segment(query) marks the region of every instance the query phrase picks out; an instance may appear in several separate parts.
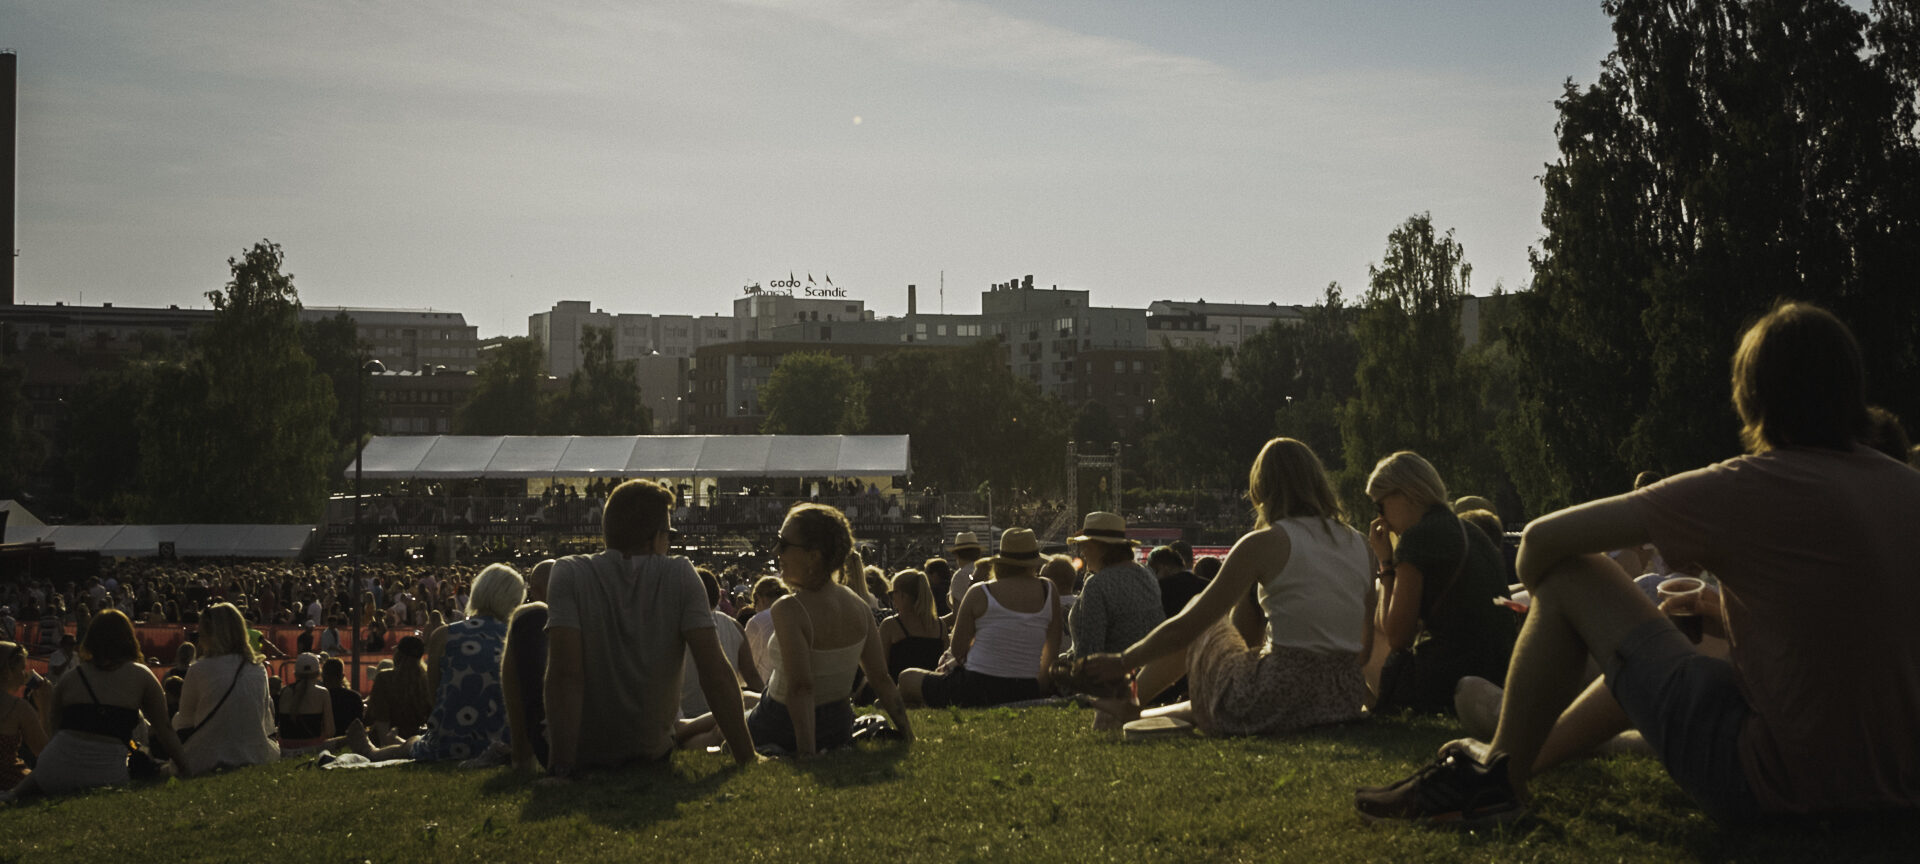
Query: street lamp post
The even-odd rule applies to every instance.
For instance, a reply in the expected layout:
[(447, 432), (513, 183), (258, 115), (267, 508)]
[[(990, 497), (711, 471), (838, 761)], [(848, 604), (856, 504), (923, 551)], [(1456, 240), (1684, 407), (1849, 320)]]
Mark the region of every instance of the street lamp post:
[(353, 627), (351, 651), (352, 685), (357, 693), (361, 690), (361, 634), (363, 605), (358, 594), (364, 593), (364, 582), (361, 570), (362, 545), (361, 520), (362, 501), (361, 492), (364, 449), (367, 437), (363, 428), (364, 388), (366, 376), (384, 373), (385, 366), (377, 359), (369, 359), (356, 370), (353, 430), (356, 436), (356, 451), (353, 493), (354, 499), (350, 553), (352, 560), (353, 583), (348, 592), (353, 616)]

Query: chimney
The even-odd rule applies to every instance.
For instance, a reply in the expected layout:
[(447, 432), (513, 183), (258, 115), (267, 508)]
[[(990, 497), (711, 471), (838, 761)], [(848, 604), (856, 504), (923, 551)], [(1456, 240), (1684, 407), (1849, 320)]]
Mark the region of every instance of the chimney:
[(913, 283), (907, 286), (907, 316), (913, 316), (917, 313), (916, 287)]
[(15, 278), (15, 191), (17, 96), (17, 55), (11, 52), (0, 53), (0, 239), (5, 245), (0, 251), (6, 257), (4, 267), (0, 267), (0, 304), (11, 305), (16, 303)]

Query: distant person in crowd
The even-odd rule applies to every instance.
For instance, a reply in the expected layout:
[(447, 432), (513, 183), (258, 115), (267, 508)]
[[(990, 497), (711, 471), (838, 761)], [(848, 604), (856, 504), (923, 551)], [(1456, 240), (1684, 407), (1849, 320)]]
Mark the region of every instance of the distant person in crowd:
[(364, 700), (346, 679), (346, 664), (338, 657), (328, 657), (322, 664), (321, 680), (328, 693), (336, 728), (343, 730), (355, 722), (364, 722)]
[[(1078, 599), (1077, 593), (1080, 580), (1080, 575), (1071, 557), (1064, 555), (1054, 555), (1045, 557), (1039, 577), (1052, 582), (1063, 614), (1063, 623), (1071, 614), (1071, 609)], [(1073, 654), (1073, 645), (1070, 630), (1063, 626), (1058, 651), (1063, 654)]]
[(47, 734), (43, 725), (40, 711), (21, 692), (31, 685), (36, 690), (45, 687), (45, 681), (30, 672), (27, 664), (28, 650), (24, 645), (9, 641), (0, 641), (0, 794), (13, 789), (31, 773), (21, 755), (22, 750), (38, 759), (47, 743)]
[(737, 683), (719, 640), (701, 583), (687, 559), (669, 554), (673, 492), (655, 481), (633, 480), (618, 485), (609, 496), (602, 515), (606, 551), (593, 555), (575, 555), (557, 560), (549, 587), (548, 666), (545, 680), (551, 775), (565, 779), (581, 768), (661, 761), (675, 748), (672, 733), (678, 710), (683, 657), (690, 647), (708, 704), (736, 762), (745, 763), (756, 760)]
[(1889, 410), (1876, 405), (1868, 408), (1869, 427), (1861, 442), (1869, 448), (1882, 453), (1899, 462), (1905, 462), (1913, 446), (1899, 417)]
[(1250, 469), (1248, 495), (1256, 511), (1255, 528), (1236, 542), (1219, 574), (1193, 602), (1123, 652), (1089, 655), (1078, 671), (1092, 691), (1123, 682), (1130, 670), (1141, 669), (1136, 687), (1139, 698), (1096, 699), (1095, 705), (1124, 722), (1142, 716), (1140, 706), (1184, 675), (1188, 680), (1192, 700), (1147, 712), (1191, 722), (1210, 735), (1276, 734), (1359, 718), (1369, 695), (1361, 667), (1371, 643), (1372, 560), (1364, 536), (1349, 526), (1320, 460), (1305, 443), (1289, 438), (1274, 438), (1265, 445)]
[(337, 620), (329, 620), (326, 626), (320, 632), (320, 637), (318, 641), (318, 651), (323, 654), (334, 655), (346, 653), (346, 649), (340, 637)]
[(788, 589), (778, 576), (762, 576), (754, 584), (752, 596), (753, 607), (757, 610), (745, 626), (748, 644), (757, 674), (763, 682), (770, 677), (774, 667), (770, 649), (773, 632), (771, 608), (776, 601), (789, 593)]
[(510, 565), (495, 563), (484, 568), (475, 580), (465, 619), (433, 630), (426, 645), (426, 655), (436, 659), (427, 669), (427, 691), (436, 694), (423, 734), (376, 749), (362, 726), (348, 728), (348, 748), (372, 760), (411, 759), (418, 761), (468, 760), (508, 743), (508, 717), (501, 685), (501, 662), (509, 618), (525, 597), (525, 584), (519, 573)]
[[(715, 630), (730, 666), (745, 689), (756, 692), (763, 689), (764, 683), (759, 677), (743, 628), (729, 616), (719, 611), (720, 589), (717, 576), (706, 568), (695, 568), (700, 577), (715, 624)], [(687, 652), (683, 664), (681, 698), (681, 716), (692, 718), (708, 713), (706, 702), (691, 652)]]
[(274, 699), (274, 714), (282, 754), (321, 745), (334, 736), (336, 727), (332, 695), (320, 680), (322, 672), (320, 658), (314, 653), (300, 653), (295, 660), (295, 681), (281, 689)]
[(978, 707), (1039, 699), (1052, 690), (1050, 665), (1057, 654), (1064, 622), (1054, 583), (1037, 577), (1044, 559), (1033, 531), (1015, 527), (1003, 532), (999, 553), (977, 563), (992, 578), (974, 584), (956, 610), (950, 648), (954, 663), (935, 670), (908, 668), (900, 675), (900, 690), (908, 705)]
[(94, 787), (124, 785), (131, 781), (128, 769), (129, 743), (142, 719), (154, 729), (153, 738), (163, 756), (181, 764), (180, 742), (166, 723), (164, 693), (152, 672), (138, 661), (139, 647), (131, 620), (119, 610), (108, 609), (95, 616), (79, 649), (79, 662), (54, 685), (44, 712), (54, 732), (39, 754), (34, 769), (9, 792), (0, 793), (0, 802), (36, 793), (63, 794)]
[(272, 762), (280, 757), (280, 750), (272, 739), (275, 728), (266, 672), (248, 637), (246, 625), (237, 606), (223, 602), (211, 606), (201, 617), (197, 636), (198, 658), (189, 669), (183, 685), (179, 711), (173, 717), (172, 728), (191, 733), (182, 748), (187, 772), (196, 775), (218, 770)]
[(76, 655), (77, 640), (73, 634), (63, 634), (58, 637), (57, 647), (48, 658), (49, 678), (56, 681), (64, 676), (67, 671), (72, 668), (79, 659)]
[(946, 550), (954, 561), (953, 571), (949, 580), (948, 597), (950, 607), (956, 609), (974, 581), (977, 562), (985, 552), (975, 532), (958, 532), (954, 541)]
[[(1882, 811), (1911, 818), (1920, 800), (1920, 644), (1900, 628), (1863, 626), (1859, 598), (1870, 598), (1873, 620), (1902, 622), (1920, 616), (1920, 572), (1904, 543), (1920, 520), (1920, 476), (1859, 443), (1868, 430), (1862, 351), (1845, 324), (1821, 308), (1787, 301), (1746, 329), (1733, 358), (1732, 391), (1748, 454), (1673, 477), (1645, 488), (1547, 515), (1526, 527), (1519, 572), (1533, 597), (1492, 742), (1461, 740), (1446, 744), (1436, 762), (1405, 781), (1356, 793), (1363, 818), (1470, 826), (1513, 821), (1527, 812), (1536, 762), (1592, 659), (1603, 667), (1605, 686), (1681, 787), (1713, 820), (1738, 825), (1770, 816)], [(1722, 593), (1703, 592), (1656, 607), (1602, 551), (1649, 543), (1682, 573), (1704, 568), (1719, 578)], [(1725, 661), (1699, 653), (1667, 615), (1700, 614), (1703, 630), (1738, 634)]]
[(1153, 575), (1133, 559), (1138, 542), (1128, 539), (1126, 522), (1119, 514), (1097, 511), (1086, 514), (1081, 532), (1067, 540), (1077, 548), (1087, 576), (1067, 621), (1077, 656), (1120, 651), (1140, 640), (1166, 619), (1160, 588)]
[(1153, 573), (1159, 587), (1164, 615), (1169, 618), (1175, 615), (1206, 587), (1206, 583), (1188, 569), (1184, 558), (1170, 546), (1160, 546), (1149, 552), (1148, 567)]
[(934, 601), (937, 616), (944, 620), (951, 614), (952, 604), (949, 596), (953, 571), (952, 565), (943, 558), (936, 557), (926, 559), (921, 568), (925, 574), (934, 593)]
[(881, 600), (871, 592), (866, 581), (866, 566), (864, 557), (857, 549), (849, 550), (847, 561), (837, 572), (837, 579), (864, 602), (868, 605), (870, 614), (877, 612), (881, 609)]
[(371, 685), (364, 715), (371, 742), (378, 746), (388, 746), (416, 735), (423, 729), (433, 706), (433, 696), (424, 659), (427, 646), (425, 640), (411, 635), (400, 639), (392, 659), (392, 667), (376, 673)]
[(1203, 580), (1209, 582), (1216, 578), (1224, 562), (1221, 558), (1212, 556), (1200, 557), (1194, 564), (1194, 573)]
[(905, 706), (886, 668), (886, 654), (869, 603), (851, 588), (865, 576), (845, 572), (860, 560), (852, 551), (852, 528), (841, 511), (825, 504), (799, 504), (790, 509), (778, 535), (776, 550), (782, 579), (794, 592), (772, 604), (774, 671), (763, 694), (746, 721), (756, 743), (804, 757), (845, 746), (852, 741), (854, 714), (851, 700), (856, 670), (864, 671), (881, 705), (900, 734), (909, 741), (913, 736)]
[(1364, 489), (1378, 514), (1369, 527), (1368, 543), (1381, 568), (1376, 624), (1392, 652), (1378, 672), (1376, 711), (1410, 708), (1418, 711), (1451, 712), (1456, 684), (1466, 675), (1502, 681), (1518, 628), (1513, 613), (1493, 603), (1508, 592), (1502, 554), (1485, 534), (1461, 521), (1450, 508), (1446, 488), (1435, 468), (1418, 454), (1402, 450), (1378, 461)]
[(555, 561), (545, 558), (528, 571), (526, 603), (515, 610), (508, 624), (508, 633), (502, 656), (502, 692), (508, 715), (511, 764), (519, 771), (536, 771), (546, 764), (549, 756), (545, 708), (544, 682), (548, 648), (546, 629), (548, 618), (547, 591)]
[(908, 668), (936, 668), (946, 647), (946, 636), (935, 610), (935, 593), (924, 572), (908, 568), (895, 574), (888, 588), (891, 606), (896, 611), (879, 624), (879, 633), (886, 652), (888, 675), (897, 682), (901, 673)]

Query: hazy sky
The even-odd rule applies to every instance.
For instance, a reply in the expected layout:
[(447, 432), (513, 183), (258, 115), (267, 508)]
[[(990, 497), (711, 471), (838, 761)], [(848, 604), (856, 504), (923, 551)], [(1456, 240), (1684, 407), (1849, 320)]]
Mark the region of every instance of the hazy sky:
[(462, 312), (485, 335), (526, 333), (526, 317), (566, 298), (621, 312), (725, 314), (745, 283), (826, 274), (883, 316), (905, 312), (905, 284), (920, 284), (922, 311), (936, 311), (942, 270), (946, 312), (975, 312), (988, 284), (1032, 273), (1037, 284), (1089, 289), (1097, 306), (1139, 306), (1156, 299), (1310, 303), (1331, 280), (1359, 293), (1392, 227), (1423, 210), (1464, 244), (1478, 294), (1528, 283), (1526, 252), (1539, 236), (1541, 166), (1555, 157), (1553, 103), (1566, 79), (1592, 82), (1612, 39), (1598, 0), (1446, 2), (1135, 2), (1131, 0), (873, 0), (690, 2), (72, 2), (0, 0), (0, 47), (19, 53), (19, 301), (199, 306), (227, 278), (225, 260), (264, 236), (282, 244), (306, 304), (424, 307)]

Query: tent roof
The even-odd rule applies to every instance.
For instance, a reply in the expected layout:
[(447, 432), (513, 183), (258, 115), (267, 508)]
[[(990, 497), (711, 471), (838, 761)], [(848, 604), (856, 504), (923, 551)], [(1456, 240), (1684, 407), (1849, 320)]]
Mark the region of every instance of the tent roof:
[(315, 530), (311, 525), (219, 525), (106, 526), (87, 525), (67, 526), (7, 526), (5, 540), (9, 542), (51, 541), (61, 551), (94, 551), (111, 557), (152, 557), (158, 554), (160, 542), (175, 543), (175, 554), (182, 557), (214, 557), (293, 558), (301, 553)]
[(45, 523), (30, 512), (16, 500), (12, 499), (0, 500), (0, 510), (8, 512), (7, 525), (36, 527), (43, 526)]
[(435, 478), (517, 478), (601, 476), (649, 477), (810, 476), (849, 476), (909, 473), (909, 436), (889, 436), (377, 436), (369, 440), (361, 456), (363, 476), (376, 479)]

